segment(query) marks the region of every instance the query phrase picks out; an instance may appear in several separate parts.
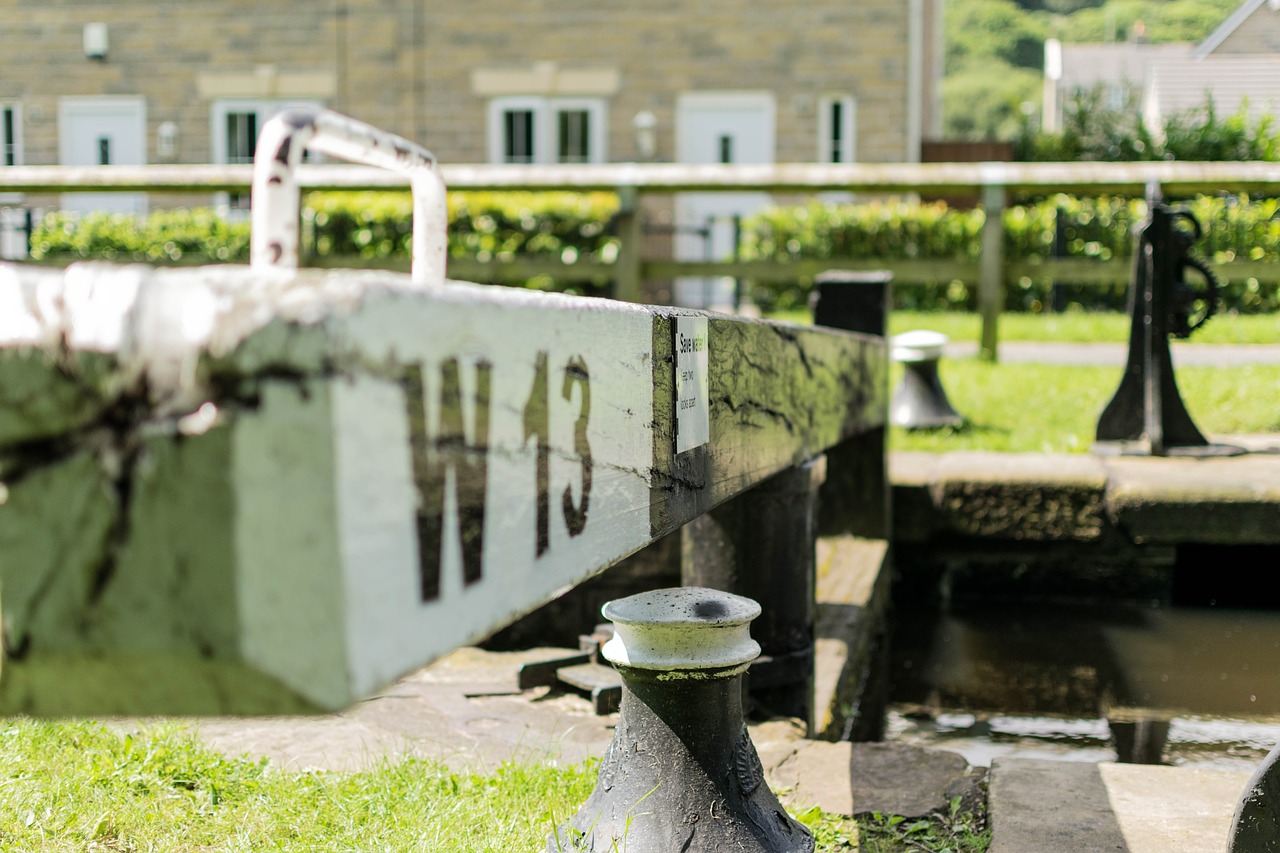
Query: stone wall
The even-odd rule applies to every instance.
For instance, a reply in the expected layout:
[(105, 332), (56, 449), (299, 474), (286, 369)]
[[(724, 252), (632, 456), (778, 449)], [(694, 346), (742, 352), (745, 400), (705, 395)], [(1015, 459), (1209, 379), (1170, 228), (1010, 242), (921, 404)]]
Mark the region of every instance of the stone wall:
[[(908, 4), (895, 0), (794, 4), (783, 9), (730, 0), (708, 0), (693, 7), (673, 0), (588, 6), (563, 0), (533, 0), (518, 4), (479, 0), (462, 4), (388, 0), (345, 0), (341, 3), (232, 0), (140, 3), (119, 1), (0, 0), (0, 19), (5, 21), (5, 49), (0, 54), (0, 101), (17, 101), (22, 108), (25, 163), (54, 164), (58, 158), (58, 99), (64, 96), (143, 95), (146, 99), (149, 149), (154, 149), (158, 125), (173, 121), (178, 127), (177, 163), (211, 160), (210, 113), (215, 98), (309, 98), (424, 143), (448, 163), (485, 160), (485, 94), (477, 91), (477, 71), (528, 82), (547, 73), (617, 81), (607, 100), (609, 160), (636, 159), (632, 117), (648, 109), (657, 117), (657, 158), (674, 160), (675, 100), (681, 92), (730, 90), (771, 91), (777, 100), (777, 160), (810, 162), (817, 155), (818, 101), (826, 93), (857, 98), (858, 160), (901, 161), (906, 151), (908, 88)], [(107, 23), (110, 49), (104, 62), (87, 59), (82, 46), (83, 28), (87, 22)]]

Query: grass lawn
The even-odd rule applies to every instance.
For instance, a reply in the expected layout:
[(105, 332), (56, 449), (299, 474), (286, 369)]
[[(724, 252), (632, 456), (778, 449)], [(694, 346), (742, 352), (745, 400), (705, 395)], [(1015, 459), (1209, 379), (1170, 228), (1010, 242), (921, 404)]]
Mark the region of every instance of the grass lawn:
[[(992, 364), (974, 359), (946, 359), (939, 365), (941, 380), (954, 407), (969, 421), (961, 430), (911, 431), (893, 429), (890, 438), (891, 449), (937, 452), (983, 450), (1004, 452), (1081, 453), (1090, 451), (1099, 415), (1120, 382), (1121, 367), (1071, 366), (1029, 364)], [(1176, 371), (1178, 385), (1191, 417), (1206, 435), (1240, 433), (1280, 433), (1280, 365), (1252, 365), (1226, 368), (1185, 367)], [(1000, 341), (1127, 342), (1130, 322), (1126, 315), (1076, 312), (1060, 314), (1002, 313), (999, 326)], [(1280, 344), (1280, 315), (1216, 316), (1190, 338), (1190, 343), (1243, 344)], [(942, 332), (957, 341), (977, 341), (980, 329), (979, 317), (974, 313), (894, 312), (890, 320), (891, 335), (912, 329), (929, 329)], [(777, 318), (809, 323), (807, 313), (795, 312)], [(902, 368), (894, 364), (890, 387), (896, 387)]]
[[(1126, 314), (1093, 312), (1070, 312), (1057, 314), (1002, 313), (997, 324), (999, 341), (1049, 341), (1075, 343), (1102, 342), (1127, 343), (1132, 323)], [(1193, 334), (1186, 342), (1205, 344), (1280, 344), (1280, 314), (1215, 316)], [(981, 325), (977, 313), (895, 312), (891, 315), (890, 332), (895, 334), (912, 329), (930, 329), (944, 333), (956, 341), (978, 341)]]
[[(164, 724), (128, 734), (88, 722), (40, 723), (14, 719), (0, 724), (0, 851), (210, 853), (214, 851), (360, 851), (428, 851), (435, 853), (542, 850), (552, 828), (576, 812), (595, 784), (595, 763), (573, 766), (505, 765), (489, 775), (458, 774), (428, 761), (404, 760), (357, 773), (289, 772), (276, 770), (259, 761), (226, 758), (204, 746), (183, 728)], [(814, 830), (819, 851), (943, 851), (981, 853), (989, 842), (989, 833), (980, 829), (981, 817), (958, 813), (918, 822), (886, 817), (862, 825), (810, 809), (798, 817)]]
[[(890, 432), (891, 449), (931, 451), (984, 450), (1005, 452), (1082, 453), (1090, 450), (1099, 415), (1120, 383), (1121, 367), (1111, 367), (1022, 364), (993, 364), (974, 359), (948, 359), (939, 364), (939, 374), (950, 401), (970, 423), (959, 429), (908, 431), (896, 428)], [(1257, 433), (1280, 432), (1280, 365), (1251, 365), (1231, 368), (1186, 367), (1177, 371), (1178, 386), (1189, 413), (1204, 434)], [(895, 364), (890, 383), (895, 387), (902, 368)]]
[[(1129, 316), (1118, 313), (1084, 312), (1054, 314), (1002, 313), (997, 324), (999, 341), (1047, 341), (1077, 343), (1100, 342), (1127, 342), (1130, 328)], [(1259, 315), (1222, 315), (1213, 317), (1189, 338), (1188, 343), (1217, 344), (1280, 344), (1280, 313)], [(894, 311), (890, 318), (890, 333), (895, 334), (914, 329), (928, 329), (944, 333), (955, 341), (979, 341), (981, 324), (979, 316), (972, 312), (922, 312)], [(769, 316), (791, 322), (811, 323), (811, 314), (806, 310), (796, 310)]]

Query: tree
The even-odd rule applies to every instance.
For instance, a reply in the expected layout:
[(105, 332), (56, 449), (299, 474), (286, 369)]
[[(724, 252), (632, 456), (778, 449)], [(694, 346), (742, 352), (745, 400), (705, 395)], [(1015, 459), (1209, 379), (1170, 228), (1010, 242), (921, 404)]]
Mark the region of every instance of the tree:
[(1151, 42), (1195, 42), (1207, 37), (1239, 4), (1239, 0), (1111, 0), (1103, 6), (1082, 9), (1056, 21), (1057, 36), (1065, 41), (1080, 42), (1124, 41), (1133, 39), (1135, 26), (1141, 22), (1145, 39)]
[(947, 73), (964, 71), (979, 63), (1000, 60), (1011, 66), (1035, 69), (1041, 68), (1043, 61), (1043, 44), (1048, 33), (1041, 18), (1020, 8), (1013, 0), (953, 0), (948, 5), (945, 20), (947, 50), (946, 65)]
[[(1141, 21), (1147, 40), (1154, 42), (1202, 40), (1239, 5), (1240, 0), (1002, 0), (946, 0), (946, 75), (943, 84), (945, 134), (953, 139), (1015, 139), (1026, 150), (1059, 149), (1061, 144), (1040, 138), (1027, 128), (1024, 104), (1040, 104), (1044, 41), (1051, 34), (1068, 41), (1094, 42), (1132, 39), (1136, 25)], [(1082, 106), (1085, 125), (1079, 128), (1082, 150), (1095, 152), (1099, 159), (1139, 159), (1151, 156), (1148, 141), (1141, 138), (1135, 117), (1117, 114), (1104, 117), (1096, 103)]]
[(967, 70), (947, 76), (943, 83), (944, 125), (948, 138), (978, 140), (990, 139), (1013, 140), (1026, 123), (1025, 104), (1038, 111), (1041, 80), (1039, 73), (1023, 68), (1015, 68), (1000, 60), (992, 60), (985, 64), (977, 64)]

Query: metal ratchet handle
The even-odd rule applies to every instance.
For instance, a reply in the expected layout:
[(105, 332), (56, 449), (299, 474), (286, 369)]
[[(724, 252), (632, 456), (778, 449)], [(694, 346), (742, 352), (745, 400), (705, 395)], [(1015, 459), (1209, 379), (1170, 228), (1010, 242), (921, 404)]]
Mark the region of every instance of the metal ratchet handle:
[(298, 265), (299, 243), (300, 190), (295, 173), (306, 149), (357, 163), (384, 168), (408, 176), (412, 193), (412, 282), (422, 285), (442, 283), (445, 275), (447, 211), (445, 186), (435, 156), (416, 144), (333, 111), (310, 109), (289, 109), (273, 117), (264, 126), (258, 140), (253, 169), (251, 224), (251, 267), (258, 270), (273, 269), (295, 270)]

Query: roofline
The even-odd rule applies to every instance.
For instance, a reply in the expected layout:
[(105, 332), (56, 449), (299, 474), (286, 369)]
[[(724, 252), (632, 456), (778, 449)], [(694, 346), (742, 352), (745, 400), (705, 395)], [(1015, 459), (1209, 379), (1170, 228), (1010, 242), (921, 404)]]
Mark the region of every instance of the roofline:
[(1203, 41), (1193, 51), (1191, 57), (1194, 61), (1203, 59), (1211, 53), (1237, 29), (1259, 8), (1268, 0), (1246, 0), (1243, 4)]

